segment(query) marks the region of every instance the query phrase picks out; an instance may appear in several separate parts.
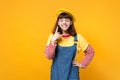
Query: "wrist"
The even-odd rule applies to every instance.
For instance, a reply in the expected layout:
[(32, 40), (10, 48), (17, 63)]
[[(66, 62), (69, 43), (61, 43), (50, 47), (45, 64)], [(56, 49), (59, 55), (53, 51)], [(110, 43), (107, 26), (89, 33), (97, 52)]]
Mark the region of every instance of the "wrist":
[(50, 41), (51, 45), (57, 46), (56, 45), (56, 41), (52, 40)]
[(83, 65), (79, 63), (79, 67), (84, 68), (86, 67), (84, 66)]
[(52, 42), (56, 42), (56, 38), (54, 36), (51, 40)]

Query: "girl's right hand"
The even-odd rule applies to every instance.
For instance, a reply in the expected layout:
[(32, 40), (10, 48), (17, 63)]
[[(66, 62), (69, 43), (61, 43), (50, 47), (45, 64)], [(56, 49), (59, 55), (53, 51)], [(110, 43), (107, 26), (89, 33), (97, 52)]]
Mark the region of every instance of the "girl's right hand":
[(59, 33), (58, 30), (58, 25), (55, 32), (55, 34), (53, 36), (51, 41), (55, 43), (56, 40), (61, 37), (60, 31)]

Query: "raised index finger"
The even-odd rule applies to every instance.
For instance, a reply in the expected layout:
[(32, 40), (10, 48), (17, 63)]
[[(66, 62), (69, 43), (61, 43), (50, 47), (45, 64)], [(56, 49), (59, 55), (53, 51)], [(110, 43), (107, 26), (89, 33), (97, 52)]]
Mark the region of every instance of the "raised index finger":
[(57, 25), (55, 32), (56, 34), (58, 31), (58, 27)]

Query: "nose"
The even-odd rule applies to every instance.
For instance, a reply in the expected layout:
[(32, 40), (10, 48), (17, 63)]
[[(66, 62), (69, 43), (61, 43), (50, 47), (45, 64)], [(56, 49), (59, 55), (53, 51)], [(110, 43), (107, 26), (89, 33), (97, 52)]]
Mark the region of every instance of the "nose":
[(66, 20), (63, 20), (63, 24), (66, 24)]
[(64, 20), (63, 25), (66, 25), (66, 22)]

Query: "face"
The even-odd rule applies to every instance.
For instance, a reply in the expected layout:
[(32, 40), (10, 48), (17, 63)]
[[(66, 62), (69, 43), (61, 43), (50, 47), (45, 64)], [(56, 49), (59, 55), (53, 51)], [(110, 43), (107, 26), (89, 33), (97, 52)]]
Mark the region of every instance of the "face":
[(63, 31), (67, 31), (70, 26), (72, 23), (72, 21), (68, 18), (63, 18), (58, 20), (58, 24)]

